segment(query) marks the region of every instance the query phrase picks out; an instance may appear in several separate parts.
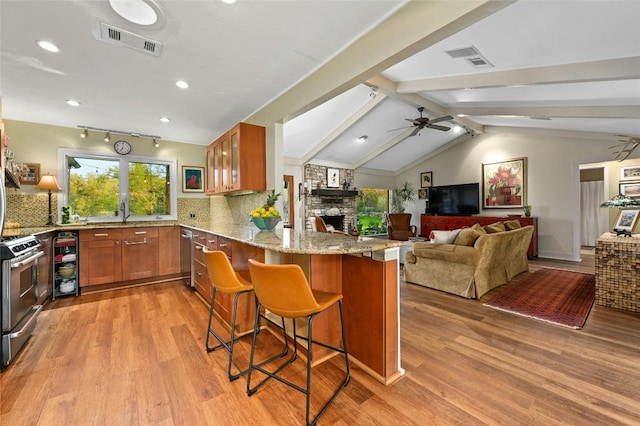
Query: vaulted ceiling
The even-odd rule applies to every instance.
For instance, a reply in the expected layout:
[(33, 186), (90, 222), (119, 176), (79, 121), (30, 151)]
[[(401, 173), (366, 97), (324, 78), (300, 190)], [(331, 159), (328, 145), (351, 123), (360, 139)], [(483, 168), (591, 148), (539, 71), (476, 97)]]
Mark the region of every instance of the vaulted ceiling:
[[(450, 145), (486, 131), (506, 128), (543, 134), (555, 133), (602, 140), (604, 160), (622, 135), (640, 137), (640, 1), (459, 2), (353, 1), (240, 1), (232, 6), (219, 1), (144, 1), (161, 11), (164, 18), (152, 25), (136, 25), (117, 15), (107, 2), (48, 1), (0, 2), (1, 53), (0, 84), (3, 118), (71, 127), (85, 126), (156, 135), (164, 139), (205, 145), (235, 123), (255, 116), (272, 105), (279, 104), (277, 120), (284, 122), (284, 156), (292, 163), (323, 162), (396, 174)], [(412, 120), (420, 116), (419, 107), (425, 107), (424, 116), (432, 119), (449, 115), (453, 118), (437, 123), (450, 131), (424, 128), (416, 132)], [(106, 23), (129, 38), (119, 42), (101, 40)], [(158, 45), (159, 55), (125, 44), (138, 42), (141, 37)], [(59, 53), (46, 52), (36, 45), (37, 40), (49, 40), (61, 48)], [(362, 63), (362, 72), (351, 79), (339, 78), (341, 68), (357, 68)], [(395, 19), (404, 15), (407, 28), (389, 25)], [(426, 15), (423, 29), (409, 17)], [(177, 80), (186, 80), (191, 86), (183, 90), (174, 85)], [(81, 107), (65, 106), (66, 99), (79, 100)], [(311, 80), (302, 97), (295, 89)], [(170, 123), (160, 123), (159, 117), (170, 117)], [(342, 67), (329, 66), (342, 58)], [(383, 38), (375, 31), (386, 28)], [(298, 101), (285, 102), (288, 95)]]

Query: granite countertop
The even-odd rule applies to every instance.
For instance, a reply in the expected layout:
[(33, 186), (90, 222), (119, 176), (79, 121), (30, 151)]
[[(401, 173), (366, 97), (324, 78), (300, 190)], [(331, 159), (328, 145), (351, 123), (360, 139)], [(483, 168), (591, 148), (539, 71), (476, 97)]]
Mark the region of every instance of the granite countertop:
[(183, 226), (197, 230), (209, 232), (241, 242), (265, 249), (285, 253), (308, 254), (354, 254), (372, 252), (402, 246), (403, 242), (378, 238), (362, 236), (356, 237), (344, 234), (323, 233), (310, 231), (303, 231), (291, 229), (276, 229), (272, 231), (261, 231), (252, 224), (242, 225), (228, 225), (211, 222), (192, 225), (183, 224)]
[(402, 246), (404, 242), (379, 238), (363, 236), (356, 237), (344, 234), (323, 233), (310, 231), (302, 231), (291, 229), (277, 229), (273, 231), (261, 231), (251, 223), (244, 225), (228, 225), (210, 222), (179, 223), (175, 221), (164, 221), (162, 222), (128, 222), (124, 224), (118, 222), (108, 223), (99, 223), (59, 225), (40, 227), (4, 229), (2, 236), (18, 236), (37, 235), (45, 232), (132, 227), (169, 226), (179, 225), (196, 230), (210, 232), (234, 240), (268, 250), (286, 253), (307, 254), (354, 254), (372, 252)]

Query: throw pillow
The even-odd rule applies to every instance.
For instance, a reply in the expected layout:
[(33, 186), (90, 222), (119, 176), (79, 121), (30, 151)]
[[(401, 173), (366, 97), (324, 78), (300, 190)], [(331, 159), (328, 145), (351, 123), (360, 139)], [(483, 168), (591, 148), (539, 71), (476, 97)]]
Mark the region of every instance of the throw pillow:
[(472, 228), (466, 228), (461, 230), (453, 243), (454, 244), (460, 246), (467, 246), (471, 247), (475, 244), (477, 239), (481, 237), (481, 236), (487, 232), (481, 232), (476, 230)]
[(488, 234), (502, 232), (507, 231), (503, 222), (495, 222), (495, 223), (488, 225), (487, 224), (484, 228)]
[(486, 234), (486, 230), (478, 223), (475, 223), (471, 228), (481, 233), (482, 234)]
[(472, 228), (465, 228), (460, 231), (454, 242), (455, 245), (473, 246), (478, 238), (487, 232), (484, 232), (484, 230), (481, 232)]
[(520, 224), (519, 220), (511, 220), (509, 221), (505, 221), (504, 224), (506, 230), (512, 230), (521, 228), (521, 224)]
[(431, 241), (432, 243), (441, 244), (452, 244), (461, 230), (457, 229), (455, 230), (446, 231), (442, 230), (436, 230), (432, 231), (430, 236), (432, 236)]

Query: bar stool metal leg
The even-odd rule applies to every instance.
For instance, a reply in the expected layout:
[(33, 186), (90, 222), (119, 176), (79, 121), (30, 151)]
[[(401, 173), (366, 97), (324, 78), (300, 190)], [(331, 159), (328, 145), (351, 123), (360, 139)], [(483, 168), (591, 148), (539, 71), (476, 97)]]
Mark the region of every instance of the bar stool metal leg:
[[(244, 374), (247, 374), (248, 369), (241, 371), (236, 374), (232, 374), (232, 370), (234, 346), (236, 340), (236, 320), (238, 300), (240, 295), (248, 292), (249, 291), (235, 293), (234, 299), (230, 336), (230, 340), (226, 341), (212, 328), (215, 306), (215, 299), (217, 292), (216, 286), (214, 287), (209, 316), (208, 329), (206, 341), (205, 343), (207, 352), (212, 352), (223, 347), (229, 352), (229, 356), (227, 373), (230, 381), (234, 381)], [(209, 344), (210, 336), (214, 336), (219, 343), (218, 345), (212, 346)], [(240, 338), (250, 336), (250, 334), (246, 334)]]

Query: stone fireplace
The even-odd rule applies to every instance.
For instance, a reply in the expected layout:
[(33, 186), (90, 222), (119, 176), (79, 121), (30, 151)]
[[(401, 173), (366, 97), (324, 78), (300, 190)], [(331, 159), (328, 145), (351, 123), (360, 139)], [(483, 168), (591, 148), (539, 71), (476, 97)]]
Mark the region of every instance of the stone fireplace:
[(332, 169), (339, 170), (339, 176), (340, 188), (327, 188), (327, 166), (307, 164), (304, 168), (304, 182), (309, 193), (304, 197), (304, 221), (306, 230), (312, 229), (308, 219), (312, 217), (322, 217), (326, 224), (330, 224), (337, 230), (347, 232), (357, 225), (356, 205), (357, 197), (357, 190), (353, 189), (353, 169)]

